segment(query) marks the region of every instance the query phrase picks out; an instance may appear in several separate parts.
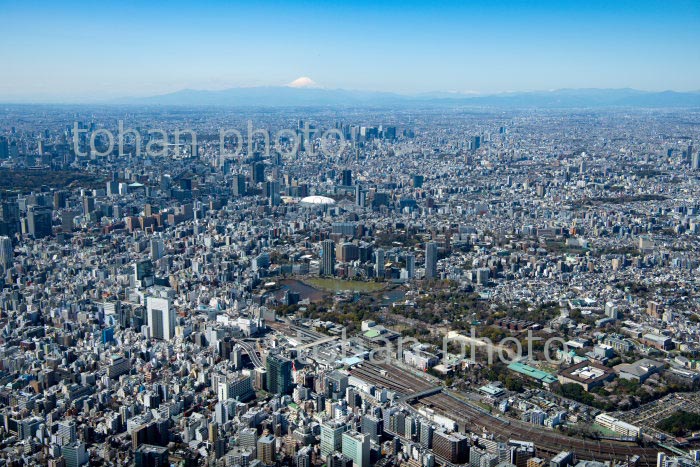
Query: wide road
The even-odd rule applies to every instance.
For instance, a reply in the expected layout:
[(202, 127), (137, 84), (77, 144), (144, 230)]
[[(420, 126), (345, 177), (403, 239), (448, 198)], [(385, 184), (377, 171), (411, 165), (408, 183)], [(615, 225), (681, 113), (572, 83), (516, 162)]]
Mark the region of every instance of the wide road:
[(265, 365), (252, 344), (241, 339), (239, 339), (234, 341), (241, 346), (245, 350), (254, 366), (258, 368), (265, 368)]

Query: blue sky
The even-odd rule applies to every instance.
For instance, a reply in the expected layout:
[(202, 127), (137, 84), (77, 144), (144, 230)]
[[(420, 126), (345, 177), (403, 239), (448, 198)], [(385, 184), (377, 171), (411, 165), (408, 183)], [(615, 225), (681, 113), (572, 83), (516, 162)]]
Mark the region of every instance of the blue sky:
[(292, 2), (143, 2), (100, 5), (96, 3), (11, 1), (0, 0), (0, 100), (73, 101), (159, 94), (186, 88), (217, 89), (240, 86), (281, 85), (306, 75), (323, 87), (416, 93), (434, 91), (493, 93), (497, 92), (589, 87), (629, 87), (647, 90), (700, 90), (700, 1), (585, 1), (559, 1), (368, 2), (364, 1)]

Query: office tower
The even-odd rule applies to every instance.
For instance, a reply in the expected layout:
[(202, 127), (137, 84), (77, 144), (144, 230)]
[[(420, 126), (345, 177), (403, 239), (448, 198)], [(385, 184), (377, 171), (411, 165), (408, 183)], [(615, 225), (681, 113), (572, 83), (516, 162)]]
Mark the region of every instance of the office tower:
[(510, 446), (508, 448), (510, 452), (510, 463), (518, 467), (528, 467), (528, 461), (535, 456), (535, 448), (533, 442), (513, 441), (509, 441)]
[(164, 447), (147, 444), (143, 444), (136, 449), (134, 453), (134, 467), (167, 467), (170, 465), (168, 459), (169, 451), (167, 447)]
[(156, 237), (152, 237), (150, 241), (150, 255), (152, 260), (155, 261), (163, 257), (164, 251), (164, 243), (162, 238)]
[(348, 376), (338, 371), (334, 371), (327, 375), (325, 381), (326, 396), (330, 398), (337, 398), (341, 397), (345, 394), (348, 387), (349, 380)]
[(61, 450), (62, 455), (65, 461), (65, 467), (78, 467), (85, 464), (89, 461), (86, 451), (85, 444), (82, 442), (74, 442), (62, 447)]
[(236, 196), (244, 196), (246, 193), (246, 180), (244, 174), (235, 174), (232, 180), (232, 184), (233, 194)]
[(335, 451), (340, 451), (342, 448), (342, 436), (344, 432), (348, 430), (349, 427), (340, 421), (326, 421), (321, 424), (320, 449), (321, 457), (326, 458)]
[(479, 268), (474, 271), (474, 272), (476, 276), (476, 280), (477, 284), (482, 285), (486, 285), (488, 282), (490, 275), (490, 269), (486, 268)]
[(479, 149), (481, 146), (481, 137), (479, 136), (473, 136), (471, 142), (471, 150), (475, 151)]
[(352, 170), (348, 169), (346, 169), (342, 171), (342, 185), (345, 186), (352, 186)]
[(8, 140), (4, 137), (0, 137), (0, 159), (7, 159), (9, 156), (9, 147)]
[(91, 213), (95, 210), (95, 205), (94, 198), (90, 196), (84, 196), (82, 200), (83, 204), (83, 215), (88, 215)]
[(71, 233), (74, 229), (74, 225), (75, 213), (71, 211), (65, 211), (61, 213), (61, 228), (64, 233)]
[(208, 431), (208, 442), (213, 445), (215, 444), (218, 439), (218, 434), (219, 429), (218, 424), (217, 422), (213, 422), (209, 424)]
[(28, 233), (31, 237), (39, 239), (47, 237), (52, 234), (52, 209), (48, 207), (33, 205), (28, 207), (27, 221)]
[(574, 456), (573, 452), (567, 451), (561, 451), (550, 460), (550, 467), (566, 467), (574, 465)]
[(295, 456), (295, 467), (311, 467), (312, 454), (312, 450), (311, 446), (305, 446), (298, 451)]
[(267, 386), (267, 372), (266, 368), (256, 367), (254, 370), (254, 388), (257, 390), (265, 390)]
[(437, 267), (438, 251), (438, 247), (437, 243), (433, 242), (427, 242), (425, 250), (425, 279), (433, 279), (437, 278)]
[(421, 421), (419, 429), (419, 440), (420, 444), (427, 448), (432, 448), (433, 442), (433, 430), (434, 432), (433, 426), (428, 423), (424, 421)]
[(54, 191), (53, 204), (53, 209), (56, 210), (65, 208), (67, 205), (67, 192), (63, 191), (56, 191), (55, 193)]
[(107, 377), (115, 379), (124, 374), (128, 373), (130, 370), (130, 361), (122, 357), (116, 356), (118, 355), (113, 355), (110, 359), (111, 364), (107, 368)]
[(261, 162), (254, 162), (251, 166), (251, 178), (254, 184), (261, 183), (265, 182), (265, 164)]
[(153, 262), (149, 259), (137, 261), (134, 265), (134, 282), (137, 287), (142, 287), (152, 285), (154, 281)]
[(292, 361), (278, 354), (269, 353), (266, 360), (267, 379), (267, 383), (268, 392), (275, 394), (287, 394), (291, 392), (292, 384)]
[(240, 370), (242, 367), (242, 347), (239, 345), (235, 345), (232, 349), (229, 356), (229, 360), (233, 363), (236, 370)]
[(342, 438), (342, 454), (353, 460), (353, 467), (369, 467), (370, 441), (369, 436), (353, 430), (343, 433)]
[(375, 277), (383, 278), (385, 274), (385, 266), (384, 249), (378, 248), (375, 252)]
[(226, 403), (220, 400), (214, 406), (214, 421), (220, 425), (223, 425), (227, 423), (229, 419), (229, 413), (228, 408)]
[(358, 228), (358, 224), (354, 222), (333, 222), (331, 228), (332, 226), (332, 234), (340, 234), (347, 237), (352, 237), (356, 236)]
[(372, 442), (379, 443), (381, 437), (383, 432), (383, 421), (377, 418), (370, 415), (365, 415), (362, 419), (362, 433), (368, 435)]
[(106, 194), (109, 196), (115, 196), (119, 194), (119, 183), (115, 180), (111, 180), (106, 182)]
[(412, 254), (407, 254), (406, 257), (406, 267), (407, 275), (408, 279), (413, 279), (415, 276), (415, 256)]
[(615, 302), (609, 301), (605, 303), (604, 310), (605, 316), (612, 319), (619, 319), (619, 311), (618, 306), (614, 303)]
[(179, 178), (178, 182), (179, 184), (179, 188), (182, 190), (191, 190), (192, 188), (192, 179), (187, 177), (182, 177), (184, 178)]
[(360, 185), (359, 184), (355, 186), (355, 204), (361, 207), (364, 207), (366, 198), (366, 194), (362, 189)]
[(404, 435), (405, 425), (405, 413), (401, 412), (396, 412), (390, 417), (389, 430), (402, 436)]
[(352, 387), (348, 387), (346, 393), (345, 399), (348, 408), (352, 411), (357, 408), (360, 408), (362, 404), (362, 399), (358, 391)]
[(243, 429), (239, 432), (238, 443), (239, 445), (244, 448), (253, 450), (257, 449), (257, 432), (255, 428), (248, 427)]
[(422, 187), (424, 183), (424, 176), (420, 175), (413, 175), (412, 180), (412, 186), (415, 188), (422, 188)]
[(270, 181), (266, 183), (266, 190), (268, 195), (269, 205), (273, 207), (275, 206), (279, 206), (281, 202), (280, 191), (280, 186), (279, 181)]
[(469, 439), (463, 435), (456, 433), (447, 433), (441, 429), (433, 433), (433, 451), (435, 455), (451, 463), (458, 464), (464, 463), (470, 458), (469, 453)]
[(372, 202), (372, 206), (375, 207), (385, 206), (389, 206), (391, 199), (389, 192), (376, 192), (373, 197)]
[(165, 291), (159, 296), (148, 296), (146, 300), (147, 306), (147, 314), (148, 326), (151, 338), (165, 340), (169, 340), (173, 338), (175, 333), (176, 319), (175, 311), (172, 307), (172, 298)]
[(692, 170), (700, 170), (700, 151), (698, 151), (691, 156), (691, 166)]
[(260, 437), (257, 443), (257, 459), (261, 461), (264, 465), (273, 465), (276, 459), (275, 452), (275, 437), (272, 435), (269, 435)]
[(321, 276), (329, 276), (334, 275), (335, 265), (335, 245), (333, 240), (329, 239), (322, 241), (322, 254), (320, 272)]
[(58, 423), (57, 437), (57, 441), (60, 446), (63, 446), (74, 443), (77, 439), (76, 425), (74, 420), (65, 420)]
[(404, 421), (404, 436), (409, 440), (413, 441), (416, 433), (416, 429), (415, 420), (412, 416), (407, 416)]
[(0, 235), (13, 236), (15, 233), (20, 232), (20, 212), (18, 202), (0, 202)]
[(336, 249), (336, 257), (339, 261), (343, 262), (347, 262), (357, 260), (359, 257), (359, 249), (357, 245), (347, 242), (338, 245)]
[(217, 390), (218, 400), (223, 401), (230, 399), (239, 399), (244, 401), (254, 397), (254, 392), (251, 377), (247, 375), (240, 374), (235, 377), (227, 377), (223, 375), (219, 375)]
[(497, 455), (475, 445), (473, 445), (469, 450), (469, 463), (470, 467), (494, 467), (498, 464), (499, 460)]
[(14, 252), (13, 248), (12, 241), (9, 237), (5, 236), (0, 236), (0, 267), (3, 272), (12, 266), (14, 258)]

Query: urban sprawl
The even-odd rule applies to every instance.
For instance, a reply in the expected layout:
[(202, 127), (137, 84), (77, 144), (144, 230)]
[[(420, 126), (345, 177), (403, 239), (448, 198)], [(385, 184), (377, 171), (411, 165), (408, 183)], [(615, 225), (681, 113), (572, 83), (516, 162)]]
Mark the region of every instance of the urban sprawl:
[(700, 152), (700, 112), (667, 110), (496, 110), (442, 107), (393, 109), (261, 108), (241, 109), (168, 107), (7, 105), (0, 116), (0, 466), (286, 466), (657, 467), (700, 466)]

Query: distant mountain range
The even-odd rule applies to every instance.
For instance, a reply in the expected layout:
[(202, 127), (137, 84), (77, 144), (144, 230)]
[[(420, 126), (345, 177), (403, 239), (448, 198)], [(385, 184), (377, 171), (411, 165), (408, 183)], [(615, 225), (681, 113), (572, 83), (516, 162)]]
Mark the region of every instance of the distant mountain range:
[(114, 102), (120, 104), (198, 106), (196, 105), (245, 107), (256, 106), (270, 107), (339, 106), (411, 106), (415, 105), (520, 108), (563, 108), (636, 107), (657, 108), (700, 107), (700, 92), (678, 92), (672, 91), (652, 92), (629, 89), (563, 89), (550, 91), (518, 92), (487, 95), (476, 95), (452, 93), (428, 93), (416, 95), (403, 95), (395, 93), (316, 88), (278, 87), (258, 87), (236, 88), (214, 91), (188, 89), (168, 94), (142, 98), (122, 99)]

